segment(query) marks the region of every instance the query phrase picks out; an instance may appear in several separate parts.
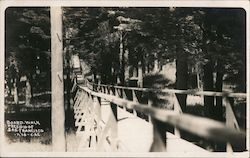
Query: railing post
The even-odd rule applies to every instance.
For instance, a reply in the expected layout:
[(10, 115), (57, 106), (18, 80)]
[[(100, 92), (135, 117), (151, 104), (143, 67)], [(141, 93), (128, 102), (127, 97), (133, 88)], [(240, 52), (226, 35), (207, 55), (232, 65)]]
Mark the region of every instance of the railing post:
[[(179, 114), (182, 114), (182, 110), (177, 98), (175, 94), (173, 94), (173, 103), (174, 111)], [(181, 136), (180, 131), (177, 127), (176, 129), (176, 125), (174, 128), (174, 135), (180, 138)]]
[(110, 94), (110, 90), (109, 92), (110, 87), (108, 86), (106, 86), (106, 94)]
[[(127, 100), (128, 99), (125, 89), (121, 89), (122, 94), (122, 98)], [(126, 110), (126, 107), (124, 105), (123, 109)]]
[(103, 86), (103, 93), (107, 94), (109, 92), (106, 90), (106, 86)]
[(111, 108), (112, 112), (111, 116), (112, 114), (115, 120), (115, 122), (112, 126), (111, 131), (111, 140), (112, 138), (111, 143), (111, 147), (113, 151), (117, 151), (117, 140), (118, 134), (117, 119), (118, 121), (117, 112), (117, 105), (113, 103), (111, 103)]
[(120, 97), (120, 95), (118, 89), (114, 87), (114, 92), (115, 96)]
[(99, 91), (100, 92), (101, 92), (102, 94), (103, 90), (101, 85), (100, 84)]
[[(151, 92), (148, 92), (148, 107), (152, 107), (153, 103), (152, 99), (151, 98)], [(150, 115), (148, 115), (148, 119), (149, 123), (152, 123), (152, 119)]]
[[(135, 90), (132, 90), (132, 92), (133, 102), (139, 103), (138, 102), (138, 100), (136, 95)], [(137, 114), (136, 110), (133, 109), (133, 113), (136, 117), (137, 115)]]
[[(225, 98), (223, 99), (225, 103), (226, 107), (226, 126), (230, 128), (233, 128), (238, 130), (240, 129), (236, 119), (232, 108), (228, 98), (227, 97), (223, 97)], [(233, 151), (233, 149), (230, 143), (227, 143), (227, 147), (226, 148), (227, 152), (232, 153)]]
[(98, 84), (97, 89), (98, 92), (100, 92), (101, 88), (100, 89), (100, 84)]
[(102, 86), (100, 86), (100, 92), (103, 93), (104, 93), (104, 87)]
[(112, 89), (112, 87), (109, 87), (109, 94), (111, 95), (115, 95), (115, 93)]
[(97, 91), (97, 85), (95, 84), (93, 84), (93, 91)]
[(153, 127), (153, 140), (150, 150), (150, 152), (162, 152), (166, 151), (167, 144), (166, 139), (167, 139), (166, 134), (166, 124), (162, 122), (158, 121), (154, 119), (152, 119)]
[[(167, 149), (167, 137), (166, 133), (167, 131), (166, 124), (163, 122), (157, 120), (153, 118), (149, 117), (149, 121), (152, 123), (153, 127), (153, 141), (151, 145), (150, 152), (165, 152)], [(150, 91), (149, 93), (148, 102), (148, 106), (152, 107), (153, 106), (154, 106), (150, 96)]]

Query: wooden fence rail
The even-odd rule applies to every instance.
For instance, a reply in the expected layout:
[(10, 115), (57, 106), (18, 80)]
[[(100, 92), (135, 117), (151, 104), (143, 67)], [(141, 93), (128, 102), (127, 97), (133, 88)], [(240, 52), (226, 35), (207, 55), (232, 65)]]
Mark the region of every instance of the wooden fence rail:
[[(181, 90), (165, 89), (161, 90), (145, 88), (125, 87), (90, 83), (86, 80), (84, 80), (84, 84), (80, 85), (76, 83), (72, 89), (77, 89), (74, 108), (76, 117), (82, 114), (80, 113), (86, 112), (86, 105), (96, 105), (92, 107), (92, 111), (94, 111), (92, 123), (97, 122), (97, 128), (95, 144), (100, 151), (105, 140), (111, 145), (113, 151), (117, 150), (118, 143), (117, 142), (117, 106), (133, 110), (135, 115), (138, 112), (148, 115), (148, 119), (153, 125), (153, 142), (151, 147), (151, 151), (166, 151), (166, 129), (163, 128), (165, 123), (170, 124), (175, 127), (175, 134), (179, 136), (179, 129), (187, 131), (198, 136), (218, 142), (228, 142), (227, 151), (232, 152), (233, 150), (231, 146), (243, 144), (246, 140), (245, 132), (239, 129), (239, 126), (233, 112), (230, 102), (228, 101), (228, 97), (246, 98), (246, 94), (242, 93), (211, 92), (202, 92), (191, 90)], [(155, 107), (150, 97), (148, 99), (146, 104), (140, 103), (136, 95), (136, 91), (140, 91), (147, 92), (148, 94), (152, 93), (163, 92), (173, 94), (203, 95), (208, 96), (222, 96), (226, 107), (226, 124), (210, 119), (196, 116), (184, 113), (182, 113), (179, 103), (174, 95), (174, 110), (165, 110)], [(100, 125), (101, 123), (100, 114), (101, 98), (111, 103), (112, 113), (107, 124), (106, 124), (105, 128)], [(130, 99), (127, 95), (126, 91), (130, 91), (132, 95)], [(84, 106), (84, 98), (88, 100), (88, 103)], [(75, 123), (79, 122), (79, 116)], [(102, 128), (104, 128), (102, 133), (100, 132)]]
[(222, 92), (205, 91), (191, 90), (184, 90), (170, 89), (166, 88), (162, 89), (144, 88), (134, 87), (127, 87), (111, 85), (97, 84), (90, 82), (87, 80), (85, 80), (85, 85), (86, 83), (87, 87), (93, 90), (98, 90), (96, 89), (105, 88), (103, 89), (111, 88), (127, 90), (143, 91), (146, 92), (161, 92), (170, 93), (183, 94), (205, 96), (213, 96), (230, 97), (245, 98), (247, 97), (246, 93), (240, 93)]

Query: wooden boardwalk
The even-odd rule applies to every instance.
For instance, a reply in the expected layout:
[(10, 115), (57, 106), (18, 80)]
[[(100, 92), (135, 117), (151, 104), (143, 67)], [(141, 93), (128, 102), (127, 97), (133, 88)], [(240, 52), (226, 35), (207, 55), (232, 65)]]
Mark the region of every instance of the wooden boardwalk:
[[(132, 152), (147, 152), (151, 149), (150, 148), (153, 138), (153, 128), (152, 124), (119, 107), (118, 108), (117, 110), (118, 114), (118, 138), (123, 148), (122, 150)], [(178, 137), (168, 132), (167, 133), (167, 152), (181, 152), (183, 153), (192, 151), (195, 152), (210, 152), (206, 150)], [(101, 107), (102, 115), (103, 122), (107, 123), (108, 117), (111, 113), (111, 109), (108, 103), (104, 103)]]
[[(229, 106), (231, 105), (227, 98), (229, 94), (225, 93), (211, 92), (187, 91), (171, 89), (164, 89), (163, 92), (174, 94), (184, 94), (216, 96), (225, 96), (224, 99), (227, 108), (226, 119), (226, 123), (221, 123), (221, 122), (206, 118), (183, 113), (175, 95), (169, 100), (173, 100), (173, 110), (168, 110), (152, 107), (152, 98), (148, 98), (147, 104), (140, 103), (138, 97), (138, 91), (142, 92), (147, 92), (148, 97), (154, 89), (114, 86), (93, 84), (86, 80), (83, 85), (74, 84), (72, 90), (74, 91), (77, 86), (77, 91), (74, 99), (75, 101), (74, 108), (77, 130), (76, 132), (79, 137), (80, 143), (78, 147), (78, 151), (101, 152), (115, 152), (142, 153), (155, 152), (174, 153), (195, 154), (209, 154), (213, 153), (198, 146), (179, 137), (170, 133), (168, 133), (166, 129), (162, 129), (165, 123), (173, 125), (177, 133), (181, 129), (201, 137), (218, 142), (227, 142), (227, 154), (235, 154), (231, 145), (237, 145), (246, 140), (246, 136), (244, 132), (239, 129), (235, 129), (232, 125), (237, 125), (237, 122), (233, 121), (235, 116), (230, 113), (232, 111)], [(125, 107), (129, 109), (134, 110), (154, 118), (154, 122), (150, 123), (125, 110), (120, 107)], [(241, 97), (246, 98), (245, 94), (236, 94), (230, 94), (231, 97)], [(130, 98), (132, 94), (132, 99)]]

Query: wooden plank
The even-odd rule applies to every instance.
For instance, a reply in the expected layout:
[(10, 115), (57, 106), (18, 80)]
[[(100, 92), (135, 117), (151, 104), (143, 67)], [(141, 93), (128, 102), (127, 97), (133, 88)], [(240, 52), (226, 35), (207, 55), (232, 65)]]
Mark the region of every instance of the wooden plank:
[(65, 130), (64, 126), (65, 120), (64, 97), (64, 93), (63, 72), (63, 51), (62, 24), (62, 11), (61, 7), (54, 6), (50, 8), (51, 22), (51, 62), (52, 92), (52, 102), (51, 115), (52, 137), (52, 143), (53, 151), (61, 151), (61, 152), (65, 151), (66, 147), (65, 138)]

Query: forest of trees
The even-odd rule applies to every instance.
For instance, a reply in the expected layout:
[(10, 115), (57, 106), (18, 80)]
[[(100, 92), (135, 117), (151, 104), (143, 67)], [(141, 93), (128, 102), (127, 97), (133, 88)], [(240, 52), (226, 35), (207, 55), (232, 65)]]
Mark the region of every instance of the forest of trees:
[[(157, 74), (160, 70), (161, 66), (171, 61), (175, 61), (176, 65), (176, 82), (173, 88), (180, 89), (190, 89), (192, 71), (195, 70), (197, 75), (201, 76), (202, 90), (219, 92), (223, 90), (223, 84), (232, 85), (233, 91), (242, 92), (246, 92), (246, 58), (245, 13), (243, 9), (204, 8), (65, 8), (64, 18), (65, 22), (64, 27), (72, 29), (72, 36), (77, 39), (70, 42), (74, 47), (74, 53), (78, 53), (91, 68), (92, 74), (98, 75), (102, 83), (107, 84), (112, 84), (129, 85), (128, 81), (131, 76), (136, 77), (138, 81), (137, 86), (142, 87), (148, 86), (143, 84), (143, 79), (148, 75)], [(204, 103), (206, 108), (207, 116), (220, 120), (222, 119), (222, 97), (217, 97), (214, 104), (214, 97), (204, 97)], [(186, 95), (177, 95), (178, 99), (183, 111), (185, 111), (186, 103)]]
[(6, 11), (6, 25), (5, 33), (6, 31), (5, 58), (5, 78), (8, 88), (8, 97), (11, 97), (11, 94), (14, 93), (15, 103), (19, 102), (18, 96), (22, 93), (23, 87), (31, 87), (26, 89), (26, 93), (32, 97), (34, 93), (39, 93), (50, 90), (50, 25), (49, 8), (8, 8)]
[[(176, 81), (173, 86), (177, 89), (190, 89), (193, 78), (190, 76), (194, 73), (199, 76), (202, 84), (202, 89), (206, 91), (223, 91), (223, 85), (230, 85), (233, 92), (246, 92), (246, 30), (245, 26), (246, 14), (243, 9), (231, 8), (167, 8), (131, 8), (122, 7), (118, 8), (63, 8), (63, 25), (64, 39), (65, 69), (64, 73), (69, 75), (69, 71), (67, 67), (71, 55), (78, 54), (90, 68), (94, 81), (98, 78), (100, 82), (106, 84), (131, 85), (129, 82), (132, 77), (136, 78), (138, 87), (148, 87), (149, 85), (143, 83), (146, 79), (158, 74), (162, 66), (170, 62), (176, 62)], [(6, 45), (5, 76), (6, 82), (9, 88), (8, 95), (11, 96), (11, 91), (15, 91), (19, 92), (21, 87), (20, 78), (25, 75), (29, 82), (31, 97), (35, 91), (36, 93), (50, 90), (50, 25), (49, 8), (8, 8), (6, 11)], [(204, 97), (204, 103), (208, 110), (208, 116), (215, 112), (213, 107), (217, 107), (217, 113), (221, 113), (222, 101), (222, 97), (217, 97), (215, 103), (213, 97)], [(178, 95), (178, 100), (184, 111), (186, 106), (186, 95)]]

